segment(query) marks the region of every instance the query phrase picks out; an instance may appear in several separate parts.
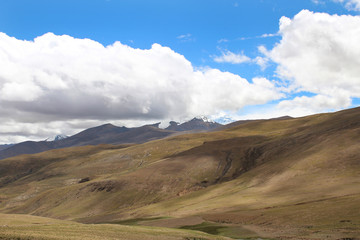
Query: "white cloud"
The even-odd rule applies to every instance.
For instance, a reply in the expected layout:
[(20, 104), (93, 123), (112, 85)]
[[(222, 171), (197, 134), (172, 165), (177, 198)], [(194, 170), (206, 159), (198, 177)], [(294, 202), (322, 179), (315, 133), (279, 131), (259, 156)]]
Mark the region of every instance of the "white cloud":
[(185, 34), (177, 36), (177, 40), (178, 39), (184, 42), (193, 41), (194, 41), (193, 36), (192, 38), (192, 34), (188, 33), (189, 34)]
[(360, 11), (360, 0), (333, 0), (334, 2), (338, 2), (344, 4), (346, 8), (347, 9), (349, 10)]
[(318, 4), (323, 4), (325, 3), (321, 0), (312, 0), (313, 3)]
[(192, 35), (188, 33), (189, 34), (187, 34), (180, 35), (176, 38), (181, 39), (192, 37), (190, 36)]
[(0, 91), (0, 98), (4, 101), (24, 101), (26, 102), (34, 100), (40, 95), (42, 95), (42, 89), (38, 86), (32, 83), (28, 83), (24, 82), (25, 83), (11, 82), (8, 82), (4, 83), (1, 90)]
[(251, 58), (248, 57), (242, 53), (237, 54), (227, 50), (228, 51), (223, 51), (221, 56), (214, 56), (213, 59), (216, 62), (220, 63), (224, 63), (239, 64), (247, 62), (251, 62)]
[(235, 120), (262, 119), (266, 119), (280, 117), (284, 116), (299, 117), (305, 116), (318, 113), (329, 112), (334, 111), (334, 108), (341, 109), (351, 106), (351, 99), (346, 95), (340, 95), (333, 97), (335, 96), (316, 95), (312, 97), (304, 96), (296, 97), (293, 99), (280, 101), (280, 102), (276, 104), (272, 104), (260, 105), (253, 108), (249, 111), (244, 113), (240, 111), (241, 112), (227, 112), (216, 115), (214, 119), (225, 120), (229, 119), (234, 121)]
[[(346, 9), (350, 11), (360, 11), (360, 0), (331, 0), (332, 2), (339, 3), (343, 4)], [(312, 0), (313, 3), (318, 4), (325, 4), (325, 0)]]
[(261, 70), (265, 70), (268, 66), (269, 59), (265, 57), (261, 57), (259, 56), (255, 58), (254, 61), (256, 64), (260, 66)]
[(309, 97), (305, 96), (297, 97), (291, 100), (285, 100), (280, 102), (277, 107), (283, 111), (289, 112), (293, 112), (293, 115), (297, 116), (299, 113), (304, 114), (302, 113), (310, 114), (327, 110), (338, 109), (348, 107), (351, 105), (351, 99), (348, 95), (344, 94), (345, 95), (340, 94), (336, 96), (317, 95), (313, 97)]
[[(354, 97), (360, 97), (360, 43), (360, 16), (345, 16), (331, 15), (324, 13), (314, 13), (307, 10), (303, 10), (292, 19), (282, 17), (280, 21), (280, 28), (279, 32), (283, 39), (270, 51), (264, 50), (263, 53), (274, 62), (278, 64), (277, 73), (281, 78), (288, 81), (290, 89), (309, 92), (322, 96), (332, 97), (335, 99), (350, 99)], [(349, 106), (349, 102), (329, 101), (329, 105), (323, 107), (336, 109)]]
[(198, 115), (212, 115), (224, 110), (235, 111), (247, 105), (264, 103), (282, 97), (273, 83), (265, 79), (254, 79), (253, 84), (237, 75), (209, 68), (203, 69), (194, 69), (191, 63), (183, 56), (166, 47), (156, 44), (149, 49), (136, 49), (117, 42), (106, 47), (95, 41), (88, 39), (78, 39), (68, 36), (59, 36), (49, 33), (30, 41), (19, 40), (0, 33), (0, 104), (0, 119), (2, 123), (0, 142), (29, 139), (42, 139), (60, 133), (71, 134), (80, 129), (71, 124), (75, 122), (98, 124), (109, 121), (120, 124), (141, 123), (165, 119), (182, 120)]
[(229, 42), (229, 40), (224, 38), (217, 41), (219, 43), (224, 43)]
[[(232, 118), (241, 119), (255, 119), (289, 115), (296, 117), (322, 112), (338, 110), (351, 106), (353, 97), (360, 97), (360, 44), (360, 16), (345, 16), (331, 15), (324, 13), (313, 13), (304, 9), (292, 19), (285, 17), (280, 18), (279, 34), (282, 38), (273, 49), (268, 50), (263, 45), (257, 49), (264, 55), (255, 59), (261, 67), (262, 61), (271, 60), (277, 64), (277, 73), (283, 82), (277, 81), (278, 85), (282, 84), (281, 90), (287, 93), (290, 99), (281, 101), (277, 104), (267, 105), (262, 109), (256, 108), (256, 110), (241, 116), (234, 114)], [(291, 98), (293, 93), (299, 93), (298, 97)], [(309, 92), (312, 97), (306, 96)]]
[(258, 37), (261, 38), (267, 38), (279, 36), (279, 34), (277, 33), (272, 33), (268, 34), (270, 33), (264, 33), (266, 34), (262, 34), (262, 35)]
[(266, 46), (261, 45), (259, 46), (258, 47), (258, 51), (264, 56), (257, 56), (257, 57), (253, 59), (253, 63), (254, 62), (262, 68), (260, 69), (264, 71), (268, 66), (270, 60), (268, 56), (267, 58), (268, 52), (268, 50), (264, 47)]
[[(215, 62), (222, 63), (240, 64), (243, 63), (254, 63), (260, 66), (261, 70), (264, 71), (268, 66), (270, 60), (268, 56), (267, 58), (268, 50), (262, 45), (258, 47), (258, 51), (264, 56), (258, 56), (254, 58), (253, 59), (247, 56), (243, 53), (237, 54), (230, 51), (229, 50), (223, 51), (221, 56), (212, 56), (212, 57)], [(267, 34), (265, 35), (269, 35), (271, 34)]]

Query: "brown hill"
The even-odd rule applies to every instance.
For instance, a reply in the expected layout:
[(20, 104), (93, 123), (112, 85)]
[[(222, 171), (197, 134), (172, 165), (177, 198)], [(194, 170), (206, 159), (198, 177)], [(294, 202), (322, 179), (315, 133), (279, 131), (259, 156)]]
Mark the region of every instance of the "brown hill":
[(354, 239), (360, 235), (360, 144), (360, 109), (356, 108), (329, 114), (320, 114), (302, 118), (251, 121), (228, 129), (213, 132), (182, 135), (131, 146), (127, 145), (117, 147), (108, 145), (60, 149), (32, 155), (19, 156), (0, 161), (0, 211), (8, 213), (23, 213), (90, 223), (113, 222), (119, 223), (194, 229), (236, 238), (254, 237), (288, 239)]

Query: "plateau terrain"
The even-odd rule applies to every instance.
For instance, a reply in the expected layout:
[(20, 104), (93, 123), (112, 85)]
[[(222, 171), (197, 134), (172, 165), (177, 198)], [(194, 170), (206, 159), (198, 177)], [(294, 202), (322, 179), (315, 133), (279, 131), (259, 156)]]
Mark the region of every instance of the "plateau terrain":
[[(169, 130), (157, 129), (156, 133), (168, 137), (140, 143), (123, 142), (119, 135), (114, 135), (111, 142), (102, 142), (100, 137), (95, 139), (83, 133), (59, 141), (77, 141), (82, 143), (75, 146), (53, 149), (36, 154), (20, 155), (0, 160), (0, 239), (197, 239), (357, 239), (360, 235), (360, 107), (337, 112), (321, 114), (298, 118), (285, 117), (276, 119), (244, 121), (204, 132), (190, 132), (169, 136)], [(148, 126), (151, 137), (156, 126)], [(113, 125), (104, 125), (103, 129), (114, 129)], [(116, 128), (121, 134), (123, 128)], [(133, 133), (133, 139), (140, 135)]]

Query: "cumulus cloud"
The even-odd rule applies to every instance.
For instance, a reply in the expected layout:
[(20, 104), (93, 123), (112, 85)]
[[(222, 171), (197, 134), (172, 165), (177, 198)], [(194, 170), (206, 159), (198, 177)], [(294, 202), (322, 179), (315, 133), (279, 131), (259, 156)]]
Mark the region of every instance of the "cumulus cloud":
[[(295, 91), (302, 91), (309, 92), (320, 95), (308, 101), (308, 98), (294, 99), (292, 105), (297, 106), (302, 103), (307, 104), (309, 108), (322, 109), (339, 109), (351, 105), (351, 98), (356, 97), (360, 97), (360, 44), (360, 17), (347, 15), (340, 16), (323, 13), (314, 13), (307, 10), (303, 10), (292, 19), (283, 16), (280, 20), (279, 32), (283, 38), (273, 49), (264, 51), (263, 52), (268, 58), (278, 64), (277, 71), (278, 76), (288, 82), (288, 89)], [(279, 106), (290, 105), (288, 101)]]
[[(255, 110), (241, 115), (237, 113), (230, 113), (230, 117), (234, 119), (251, 119), (268, 118), (289, 115), (296, 117), (322, 112), (337, 110), (352, 106), (352, 98), (360, 98), (360, 92), (360, 48), (360, 17), (347, 15), (340, 16), (323, 13), (314, 13), (304, 9), (292, 19), (285, 17), (281, 18), (279, 24), (279, 33), (281, 40), (271, 49), (267, 49), (263, 46), (259, 46), (258, 50), (263, 55), (255, 58), (257, 64), (266, 68), (268, 61), (273, 61), (277, 66), (276, 74), (279, 78), (278, 84), (282, 92), (287, 94), (287, 100), (280, 100), (278, 103), (255, 108)], [(291, 97), (295, 92), (297, 97)]]
[(227, 50), (228, 51), (223, 51), (221, 56), (214, 56), (213, 59), (216, 62), (220, 63), (224, 63), (239, 64), (247, 62), (251, 62), (251, 58), (248, 57), (242, 53), (239, 53), (237, 54)]
[(10, 139), (15, 140), (14, 136), (39, 138), (49, 134), (50, 128), (52, 132), (70, 134), (79, 129), (68, 123), (79, 121), (96, 124), (107, 121), (122, 123), (140, 123), (165, 119), (181, 120), (198, 115), (211, 115), (224, 110), (235, 111), (247, 105), (264, 103), (279, 98), (281, 94), (272, 82), (263, 78), (254, 79), (251, 83), (237, 75), (211, 68), (195, 69), (185, 57), (164, 46), (154, 43), (150, 49), (135, 49), (119, 42), (106, 46), (89, 39), (77, 39), (67, 35), (59, 36), (49, 33), (29, 41), (19, 40), (0, 32), (0, 64), (2, 68), (0, 72), (0, 119), (2, 123), (0, 142), (5, 142)]

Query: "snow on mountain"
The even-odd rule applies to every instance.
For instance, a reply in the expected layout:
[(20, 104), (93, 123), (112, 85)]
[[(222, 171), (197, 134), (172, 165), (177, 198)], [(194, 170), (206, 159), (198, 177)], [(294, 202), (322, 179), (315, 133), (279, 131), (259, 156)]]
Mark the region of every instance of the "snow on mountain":
[(216, 122), (212, 120), (207, 118), (206, 116), (198, 116), (196, 117), (195, 118), (195, 119), (202, 120), (204, 122), (210, 123), (214, 123)]
[(63, 139), (68, 138), (68, 136), (60, 134), (61, 135), (57, 135), (54, 137), (46, 139), (45, 141), (49, 142), (54, 141), (58, 141)]
[(186, 122), (182, 123), (181, 124), (174, 121), (172, 121), (168, 124), (170, 124), (166, 129), (165, 127), (166, 130), (179, 131), (186, 131), (201, 130), (205, 131), (214, 129), (221, 126), (222, 125), (204, 116), (198, 116)]

